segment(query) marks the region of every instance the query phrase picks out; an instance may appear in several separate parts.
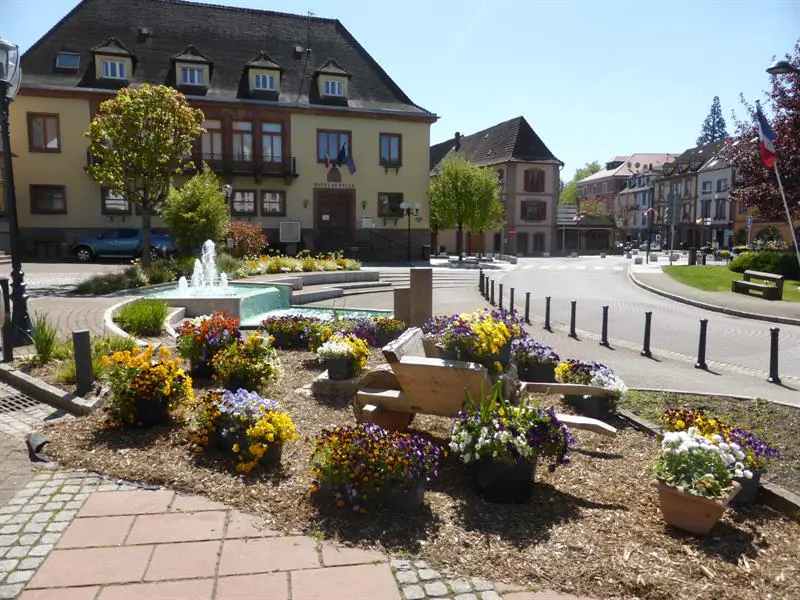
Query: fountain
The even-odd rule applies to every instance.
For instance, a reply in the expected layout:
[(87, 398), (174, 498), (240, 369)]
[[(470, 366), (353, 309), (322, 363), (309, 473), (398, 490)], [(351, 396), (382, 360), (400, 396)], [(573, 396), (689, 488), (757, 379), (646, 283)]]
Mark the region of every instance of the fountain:
[(226, 273), (218, 273), (216, 261), (216, 245), (211, 239), (203, 243), (200, 258), (195, 260), (193, 271), (190, 280), (183, 276), (177, 281), (177, 286), (156, 291), (147, 296), (163, 299), (173, 306), (181, 306), (186, 308), (186, 316), (192, 317), (223, 311), (243, 319), (273, 310), (290, 308), (291, 286), (276, 284), (244, 284), (230, 283)]

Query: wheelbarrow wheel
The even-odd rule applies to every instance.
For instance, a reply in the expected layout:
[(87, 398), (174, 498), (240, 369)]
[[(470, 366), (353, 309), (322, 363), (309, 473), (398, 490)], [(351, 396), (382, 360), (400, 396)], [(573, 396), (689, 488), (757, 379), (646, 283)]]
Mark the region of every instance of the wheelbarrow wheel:
[[(389, 366), (387, 365), (369, 371), (358, 381), (352, 403), (353, 412), (356, 422), (362, 422), (366, 421), (363, 411), (364, 407), (359, 400), (357, 391), (369, 388), (388, 390), (400, 390), (402, 389), (395, 375)], [(384, 411), (390, 422), (378, 424), (390, 429), (403, 430), (409, 426), (415, 417), (415, 412), (407, 413), (396, 411)]]

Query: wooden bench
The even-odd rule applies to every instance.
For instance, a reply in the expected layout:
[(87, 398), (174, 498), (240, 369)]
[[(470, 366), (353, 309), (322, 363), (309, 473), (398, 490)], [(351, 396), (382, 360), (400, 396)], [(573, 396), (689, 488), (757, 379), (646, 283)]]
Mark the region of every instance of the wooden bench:
[[(476, 363), (425, 357), (421, 328), (410, 328), (397, 339), (381, 349), (388, 365), (369, 371), (359, 380), (353, 400), (353, 412), (357, 421), (370, 421), (388, 429), (403, 430), (410, 424), (416, 413), (421, 413), (453, 418), (462, 410), (467, 392), (476, 400), (483, 394), (488, 394), (492, 388), (493, 383), (486, 368)], [(598, 420), (575, 416), (558, 414), (557, 418), (570, 427), (591, 431), (613, 437), (617, 432), (614, 428)], [(557, 387), (556, 393), (569, 393), (558, 384), (547, 384), (550, 388)], [(600, 395), (609, 391), (599, 387), (595, 392)], [(583, 385), (581, 393), (587, 393)], [(534, 387), (528, 390), (537, 391)]]
[[(762, 298), (770, 300), (781, 300), (783, 294), (784, 276), (765, 272), (746, 270), (743, 275), (743, 280), (732, 281), (731, 292), (748, 294), (752, 290), (760, 291)], [(751, 280), (762, 280), (762, 284)]]

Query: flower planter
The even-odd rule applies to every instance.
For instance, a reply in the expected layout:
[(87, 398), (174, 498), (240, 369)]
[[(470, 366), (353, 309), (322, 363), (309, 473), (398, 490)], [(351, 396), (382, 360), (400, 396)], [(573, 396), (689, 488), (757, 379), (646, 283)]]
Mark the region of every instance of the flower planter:
[(535, 474), (536, 462), (522, 459), (513, 464), (497, 461), (490, 457), (483, 457), (468, 466), (468, 472), (474, 492), (489, 502), (506, 504), (525, 503), (530, 499)]
[(192, 378), (211, 379), (213, 374), (213, 368), (210, 359), (206, 361), (192, 361), (190, 371)]
[(555, 365), (549, 364), (531, 364), (520, 367), (522, 366), (517, 365), (518, 372), (520, 381), (531, 382), (555, 383)]
[(385, 507), (402, 512), (409, 513), (416, 512), (422, 507), (425, 489), (425, 479), (420, 479), (411, 483), (411, 485), (405, 490), (400, 484), (392, 483), (387, 483), (381, 490), (379, 494), (379, 500)]
[(615, 406), (615, 399), (607, 397), (576, 395), (565, 395), (564, 398), (566, 404), (574, 408), (590, 418), (600, 419), (604, 419), (614, 412)]
[(353, 378), (355, 375), (355, 369), (352, 361), (348, 358), (331, 358), (326, 360), (326, 363), (329, 379), (337, 381), (345, 380)]
[(441, 354), (441, 347), (437, 344), (437, 340), (430, 338), (423, 338), (423, 345), (426, 357), (431, 358), (445, 358)]
[(740, 506), (754, 504), (757, 498), (762, 471), (757, 469), (751, 469), (752, 479), (738, 478), (735, 480), (741, 487), (740, 491), (734, 498), (730, 504)]
[(273, 337), (273, 347), (280, 349), (292, 349), (303, 348), (305, 344), (304, 340), (300, 339), (298, 335), (293, 333), (276, 332), (268, 334)]
[(163, 400), (137, 398), (133, 403), (133, 410), (134, 422), (142, 426), (148, 427), (165, 424), (170, 421), (169, 407), (169, 403)]
[(708, 499), (690, 494), (666, 485), (658, 480), (657, 485), (662, 515), (665, 521), (674, 527), (693, 534), (704, 535), (710, 532), (723, 514), (727, 506), (741, 489), (738, 483), (734, 482), (734, 487), (725, 498), (718, 500)]
[(242, 377), (232, 376), (228, 378), (226, 388), (229, 390), (235, 392), (239, 389), (242, 389), (253, 392), (259, 392), (262, 386), (260, 382), (256, 383), (250, 377)]
[[(243, 430), (233, 434), (223, 435), (221, 428), (217, 430), (215, 437), (215, 443), (218, 450), (236, 455), (233, 449), (234, 444), (239, 444), (240, 447), (247, 443), (247, 438), (246, 434)], [(265, 453), (259, 460), (259, 466), (274, 466), (281, 462), (283, 444), (269, 444)]]

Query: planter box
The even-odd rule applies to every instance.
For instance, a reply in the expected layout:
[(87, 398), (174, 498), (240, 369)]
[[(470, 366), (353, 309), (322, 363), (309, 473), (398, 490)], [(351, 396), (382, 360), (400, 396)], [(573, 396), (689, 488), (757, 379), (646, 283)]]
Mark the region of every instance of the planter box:
[(704, 535), (710, 532), (723, 514), (727, 506), (739, 491), (740, 487), (738, 483), (734, 482), (734, 488), (725, 498), (718, 500), (707, 499), (687, 493), (666, 485), (659, 481), (657, 484), (661, 509), (664, 520), (669, 524), (684, 531), (699, 535)]
[(489, 502), (507, 504), (514, 504), (525, 503), (530, 499), (535, 475), (536, 461), (520, 460), (513, 464), (496, 461), (488, 456), (468, 465), (468, 474), (471, 480), (471, 485), (474, 492)]

